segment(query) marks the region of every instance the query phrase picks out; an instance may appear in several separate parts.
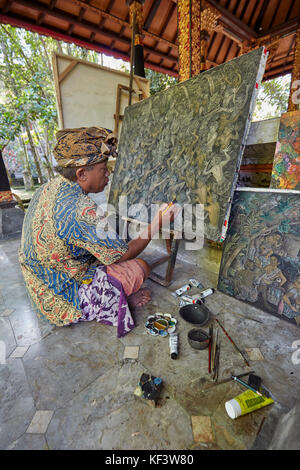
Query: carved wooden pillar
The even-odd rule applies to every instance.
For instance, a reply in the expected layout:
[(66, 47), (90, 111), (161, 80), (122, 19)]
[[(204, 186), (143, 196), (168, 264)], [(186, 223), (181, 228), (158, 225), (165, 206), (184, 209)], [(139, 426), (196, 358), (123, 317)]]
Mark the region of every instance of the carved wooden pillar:
[(216, 25), (220, 14), (217, 10), (207, 5), (205, 1), (193, 0), (177, 0), (178, 22), (179, 63), (179, 81), (184, 81), (198, 74), (206, 69), (206, 64), (207, 46), (210, 35), (213, 29)]
[(127, 0), (127, 4), (129, 4), (130, 22), (131, 27), (134, 31), (134, 43), (133, 66), (134, 74), (145, 78), (144, 63), (144, 56), (142, 36), (143, 26), (144, 22), (143, 15), (143, 8), (144, 0)]
[(201, 27), (200, 36), (200, 49), (201, 53), (200, 58), (200, 73), (206, 70), (207, 47), (210, 36), (214, 29), (217, 25), (218, 19), (221, 15), (216, 9), (211, 7), (204, 4), (201, 8), (201, 18), (200, 29)]
[[(295, 45), (293, 66), (291, 80), (291, 85), (289, 99), (288, 107), (288, 111), (295, 111), (299, 109), (299, 102), (298, 105), (295, 101), (296, 89), (299, 89), (300, 81), (300, 26), (299, 26), (296, 33)], [(299, 81), (299, 83), (295, 82)], [(293, 96), (294, 94), (294, 98), (293, 100)], [(299, 95), (299, 93), (296, 94)]]

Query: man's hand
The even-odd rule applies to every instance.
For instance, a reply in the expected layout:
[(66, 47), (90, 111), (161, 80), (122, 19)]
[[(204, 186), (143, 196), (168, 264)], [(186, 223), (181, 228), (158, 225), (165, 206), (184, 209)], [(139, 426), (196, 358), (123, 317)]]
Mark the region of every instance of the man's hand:
[(160, 207), (152, 222), (147, 227), (136, 239), (132, 240), (128, 243), (128, 251), (120, 258), (118, 262), (120, 262), (135, 258), (143, 251), (157, 232), (165, 227), (169, 230), (169, 225), (180, 212), (180, 208), (174, 204), (172, 205), (165, 203), (160, 206)]
[(177, 207), (172, 203), (163, 203), (160, 207), (153, 220), (151, 223), (151, 232), (154, 236), (159, 230), (165, 228), (163, 227), (169, 228), (171, 222), (173, 222), (175, 217), (177, 216), (180, 209)]

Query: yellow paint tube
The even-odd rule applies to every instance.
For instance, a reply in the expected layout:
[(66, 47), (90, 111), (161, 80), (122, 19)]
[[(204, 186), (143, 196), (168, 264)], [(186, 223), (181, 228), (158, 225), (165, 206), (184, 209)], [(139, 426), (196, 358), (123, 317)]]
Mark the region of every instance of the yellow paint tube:
[(264, 396), (260, 396), (251, 390), (247, 390), (233, 399), (226, 402), (225, 404), (225, 408), (230, 418), (234, 419), (238, 417), (259, 409), (275, 402), (272, 398), (268, 398)]

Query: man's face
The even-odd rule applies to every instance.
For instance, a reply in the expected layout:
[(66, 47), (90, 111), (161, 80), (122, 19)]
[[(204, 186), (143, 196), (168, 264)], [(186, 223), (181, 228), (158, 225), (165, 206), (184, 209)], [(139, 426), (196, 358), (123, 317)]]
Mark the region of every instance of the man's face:
[(107, 168), (107, 161), (101, 162), (93, 165), (90, 169), (84, 169), (84, 173), (81, 175), (84, 179), (84, 190), (88, 193), (97, 193), (102, 192), (105, 188), (109, 181), (109, 176), (110, 174)]

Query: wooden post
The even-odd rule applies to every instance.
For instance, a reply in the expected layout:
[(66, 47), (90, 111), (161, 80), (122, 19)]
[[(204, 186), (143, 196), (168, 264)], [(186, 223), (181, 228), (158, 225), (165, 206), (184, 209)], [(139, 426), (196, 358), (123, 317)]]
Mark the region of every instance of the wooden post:
[(130, 106), (132, 102), (132, 93), (133, 75), (137, 75), (145, 77), (144, 66), (144, 61), (142, 40), (143, 18), (143, 8), (144, 0), (127, 0), (127, 4), (129, 5), (130, 21), (131, 26), (132, 30), (131, 45), (130, 70), (130, 83), (129, 102)]
[(179, 54), (179, 80), (180, 82), (190, 78), (198, 74), (206, 69), (207, 44), (211, 33), (217, 24), (217, 20), (221, 15), (216, 9), (208, 5), (205, 1), (193, 0), (178, 0), (177, 4), (178, 18), (178, 32)]
[(135, 49), (134, 44), (135, 38), (136, 18), (136, 14), (137, 13), (133, 12), (132, 27), (131, 50), (130, 63), (130, 75), (129, 94), (129, 105), (133, 104), (132, 103), (133, 79), (134, 59), (135, 53)]
[[(296, 33), (295, 44), (294, 55), (293, 70), (292, 68), (291, 83), (290, 92), (288, 106), (288, 111), (295, 111), (299, 109), (299, 103), (295, 103), (295, 97), (293, 100), (293, 95), (295, 96), (296, 89), (299, 89), (300, 81), (300, 26), (298, 26)], [(299, 93), (296, 94), (299, 95)]]

